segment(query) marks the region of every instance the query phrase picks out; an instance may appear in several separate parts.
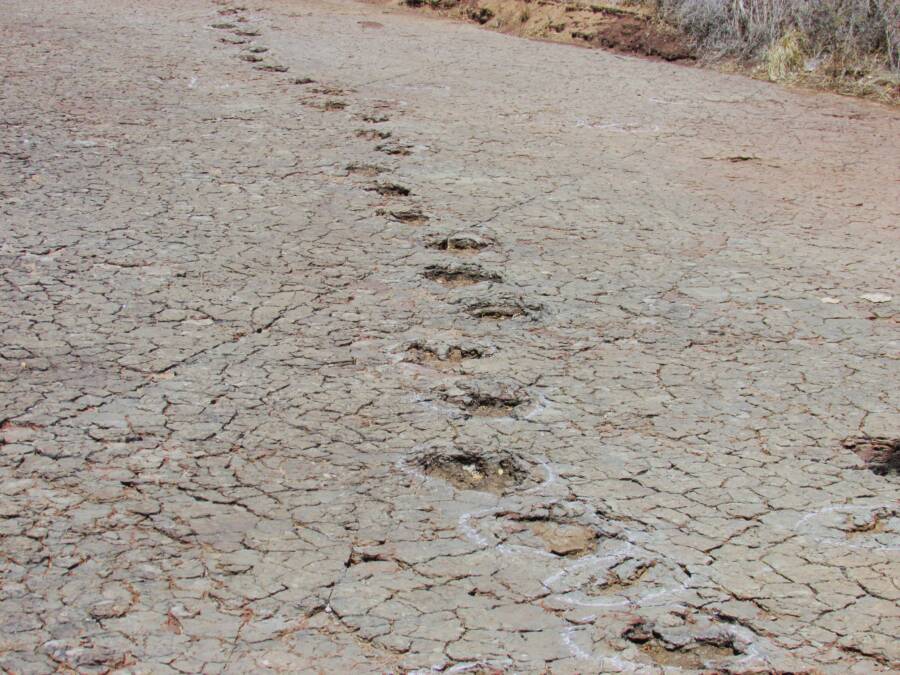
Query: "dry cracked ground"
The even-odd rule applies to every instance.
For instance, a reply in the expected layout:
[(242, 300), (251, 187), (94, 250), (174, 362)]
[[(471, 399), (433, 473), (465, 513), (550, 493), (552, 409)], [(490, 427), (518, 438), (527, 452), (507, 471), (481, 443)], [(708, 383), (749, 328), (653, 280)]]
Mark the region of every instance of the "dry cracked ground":
[(517, 39), (387, 8), (335, 0), (255, 0), (251, 3), (3, 0), (0, 24), (3, 81), (0, 129), (0, 391), (0, 668), (10, 673), (523, 672), (895, 673), (900, 663), (900, 548), (897, 287), (900, 124), (897, 111), (827, 95), (807, 94), (684, 67)]

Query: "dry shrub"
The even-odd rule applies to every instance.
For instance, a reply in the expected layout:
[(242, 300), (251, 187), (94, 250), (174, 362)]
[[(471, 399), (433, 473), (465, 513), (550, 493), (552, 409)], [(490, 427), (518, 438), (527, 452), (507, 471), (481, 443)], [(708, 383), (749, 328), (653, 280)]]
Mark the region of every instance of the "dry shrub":
[[(854, 62), (870, 61), (875, 56), (880, 65), (900, 73), (900, 2), (896, 0), (649, 0), (663, 17), (675, 23), (706, 50), (748, 58), (762, 56), (767, 51), (781, 60), (795, 58), (797, 49), (805, 49), (808, 56), (825, 61)], [(793, 64), (779, 61), (777, 68)]]
[(782, 81), (790, 79), (796, 73), (803, 69), (805, 62), (803, 37), (798, 31), (794, 30), (789, 32), (770, 46), (766, 52), (765, 61), (766, 69), (769, 79), (773, 81)]

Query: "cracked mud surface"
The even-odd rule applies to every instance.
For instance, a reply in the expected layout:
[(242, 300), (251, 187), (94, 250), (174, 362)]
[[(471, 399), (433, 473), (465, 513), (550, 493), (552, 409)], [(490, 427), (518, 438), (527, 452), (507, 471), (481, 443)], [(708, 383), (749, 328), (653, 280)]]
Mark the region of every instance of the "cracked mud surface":
[[(514, 38), (359, 3), (261, 0), (250, 7), (209, 2), (35, 2), (4, 4), (0, 192), (0, 332), (0, 668), (10, 672), (555, 672), (895, 672), (900, 658), (900, 512), (895, 457), (898, 432), (897, 299), (898, 118), (891, 110), (835, 97), (794, 93), (744, 79)], [(500, 276), (462, 288), (426, 279), (426, 270), (459, 270), (461, 262)], [(709, 157), (759, 158), (756, 162), (710, 162)]]

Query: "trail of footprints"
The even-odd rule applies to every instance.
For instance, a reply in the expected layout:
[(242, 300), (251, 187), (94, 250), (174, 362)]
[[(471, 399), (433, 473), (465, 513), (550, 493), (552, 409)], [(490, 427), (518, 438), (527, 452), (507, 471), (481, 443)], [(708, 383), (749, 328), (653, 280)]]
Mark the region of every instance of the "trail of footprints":
[[(536, 602), (560, 618), (559, 641), (576, 660), (589, 663), (588, 669), (638, 671), (654, 666), (665, 668), (764, 668), (783, 650), (744, 627), (694, 608), (704, 603), (696, 589), (710, 590), (675, 561), (655, 552), (654, 542), (665, 535), (598, 510), (594, 505), (573, 496), (546, 457), (529, 458), (503, 449), (472, 447), (451, 442), (420, 447), (397, 463), (398, 468), (420, 481), (496, 495), (496, 505), (458, 516), (459, 534), (479, 548), (522, 562), (534, 585), (542, 589), (537, 598), (522, 597), (521, 603)], [(424, 282), (452, 289), (486, 287), (487, 291), (452, 297), (448, 302), (473, 319), (486, 322), (539, 321), (548, 317), (544, 304), (522, 296), (509, 286), (501, 271), (486, 269), (475, 261), (479, 253), (502, 246), (494, 236), (475, 230), (425, 233), (421, 245), (446, 256), (445, 260), (425, 266), (420, 273)], [(467, 423), (477, 418), (502, 418), (515, 423), (533, 423), (547, 405), (542, 396), (510, 378), (454, 377), (438, 387), (427, 403), (432, 409)], [(415, 196), (410, 188), (390, 179), (387, 167), (363, 162), (347, 162), (345, 174), (372, 181), (365, 188), (383, 198), (374, 214), (389, 221), (419, 227), (432, 219), (421, 206), (410, 202)], [(406, 343), (402, 360), (456, 377), (465, 360), (491, 358), (498, 349), (480, 340), (436, 338)], [(238, 58), (263, 72), (284, 73), (288, 68), (274, 60), (269, 48), (256, 42), (262, 31), (250, 25), (243, 6), (224, 6), (212, 28), (225, 32), (219, 41), (240, 48)], [(358, 116), (368, 127), (355, 130), (356, 138), (374, 143), (374, 150), (399, 159), (412, 153), (413, 147), (380, 126), (391, 118), (377, 109)], [(289, 79), (290, 84), (305, 87), (304, 105), (324, 112), (347, 110), (346, 95), (354, 90), (321, 84), (306, 76)], [(832, 514), (828, 512), (809, 515), (796, 529), (812, 529)], [(623, 623), (621, 616), (626, 609), (632, 618)]]
[[(639, 661), (624, 660), (614, 646), (608, 654), (598, 654), (588, 628), (601, 611), (618, 612), (670, 604), (692, 585), (691, 577), (674, 562), (643, 546), (655, 535), (636, 530), (567, 493), (558, 497), (560, 479), (546, 458), (529, 459), (508, 450), (449, 444), (423, 446), (399, 463), (400, 469), (426, 483), (436, 480), (460, 490), (474, 490), (498, 495), (497, 506), (462, 514), (458, 520), (459, 533), (474, 544), (506, 558), (523, 559), (534, 582), (544, 588), (540, 605), (554, 612), (581, 612), (578, 618), (562, 620), (558, 639), (576, 659), (601, 667), (632, 670), (651, 666), (701, 668), (720, 663), (732, 666), (759, 666), (767, 663), (760, 638), (745, 628), (724, 623), (702, 613), (682, 613), (680, 634), (673, 633), (673, 614), (662, 611), (667, 632), (648, 617), (625, 625), (614, 638), (647, 656)], [(510, 320), (538, 321), (547, 316), (546, 306), (509, 288), (501, 271), (486, 269), (472, 259), (485, 250), (501, 246), (493, 236), (463, 229), (455, 232), (425, 234), (423, 246), (447, 255), (443, 261), (424, 266), (421, 277), (449, 289), (488, 286), (487, 291), (449, 300), (475, 320), (499, 322)], [(475, 418), (499, 418), (527, 422), (540, 414), (546, 404), (542, 396), (512, 379), (472, 377), (439, 385), (430, 408), (465, 421)], [(497, 348), (464, 339), (446, 340), (436, 338), (407, 344), (404, 360), (454, 374), (464, 360), (490, 358)], [(368, 188), (391, 200), (411, 198), (412, 190), (384, 178), (385, 169), (363, 164), (348, 164), (348, 173), (379, 179)], [(418, 226), (431, 220), (419, 206), (389, 204), (377, 209), (376, 214), (393, 221)], [(374, 149), (390, 155), (408, 155), (410, 147), (383, 129), (357, 131), (357, 137), (378, 142)], [(387, 121), (386, 115), (364, 115), (363, 120), (375, 124)]]
[[(508, 450), (447, 444), (422, 447), (400, 463), (400, 468), (427, 483), (435, 479), (460, 490), (475, 490), (498, 495), (497, 506), (462, 514), (457, 521), (460, 533), (474, 544), (506, 558), (523, 559), (535, 583), (543, 587), (542, 606), (556, 612), (588, 611), (579, 615), (588, 626), (600, 612), (630, 610), (670, 604), (692, 585), (690, 577), (678, 564), (642, 546), (654, 535), (636, 530), (571, 495), (550, 496), (561, 481), (546, 458), (529, 460)], [(653, 665), (698, 668), (721, 662), (739, 666), (766, 664), (761, 639), (746, 629), (723, 623), (701, 613), (695, 615), (684, 614), (682, 635), (660, 632), (650, 617), (625, 626), (617, 637), (646, 655), (647, 660), (631, 661), (618, 656), (615, 647), (608, 655), (598, 654), (583, 622), (563, 620), (558, 637), (574, 657), (593, 664), (633, 670)], [(543, 304), (524, 297), (506, 285), (502, 272), (486, 269), (472, 259), (485, 250), (501, 245), (494, 237), (470, 230), (425, 235), (423, 245), (446, 255), (446, 260), (423, 267), (422, 278), (450, 289), (489, 285), (487, 293), (467, 295), (452, 300), (462, 312), (478, 320), (498, 322), (515, 319), (537, 322), (548, 315)], [(475, 418), (502, 418), (526, 422), (539, 415), (545, 404), (543, 397), (512, 379), (471, 377), (438, 386), (431, 408), (465, 421)], [(405, 360), (453, 373), (464, 360), (490, 358), (497, 348), (464, 339), (443, 341), (439, 338), (407, 344)], [(389, 198), (409, 198), (411, 190), (383, 178), (381, 169), (353, 163), (347, 169), (361, 176), (379, 176), (380, 181), (369, 188)], [(423, 226), (430, 219), (418, 206), (380, 207), (376, 214), (397, 222)], [(396, 149), (410, 147), (397, 141), (377, 144), (376, 149), (389, 154), (407, 154)], [(357, 132), (358, 137), (376, 141), (392, 136), (380, 128), (377, 132)], [(364, 117), (373, 124), (388, 121), (384, 115)], [(663, 612), (668, 627), (674, 617)]]
[(272, 61), (267, 47), (255, 43), (253, 39), (261, 35), (261, 31), (253, 27), (244, 13), (247, 8), (236, 6), (222, 8), (218, 12), (221, 19), (211, 25), (211, 28), (227, 32), (218, 40), (225, 44), (241, 48), (238, 58), (254, 65), (256, 69), (271, 72), (287, 72), (287, 67)]

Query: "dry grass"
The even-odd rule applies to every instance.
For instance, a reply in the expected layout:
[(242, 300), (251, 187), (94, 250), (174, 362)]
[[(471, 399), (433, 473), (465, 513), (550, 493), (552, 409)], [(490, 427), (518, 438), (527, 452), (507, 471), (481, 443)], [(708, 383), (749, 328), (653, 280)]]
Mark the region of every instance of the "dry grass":
[(784, 35), (767, 49), (765, 56), (765, 66), (769, 79), (773, 81), (786, 81), (791, 79), (803, 69), (806, 61), (803, 36), (797, 31), (793, 30)]
[(814, 54), (879, 54), (887, 67), (900, 71), (900, 4), (895, 0), (650, 0), (661, 14), (674, 21), (706, 47), (743, 55), (751, 55), (771, 45), (792, 30), (800, 34)]
[(653, 7), (661, 18), (675, 25), (695, 42), (701, 52), (713, 57), (730, 56), (761, 65), (769, 79), (777, 81), (800, 81), (828, 87), (842, 92), (896, 100), (900, 92), (900, 0), (635, 0)]

